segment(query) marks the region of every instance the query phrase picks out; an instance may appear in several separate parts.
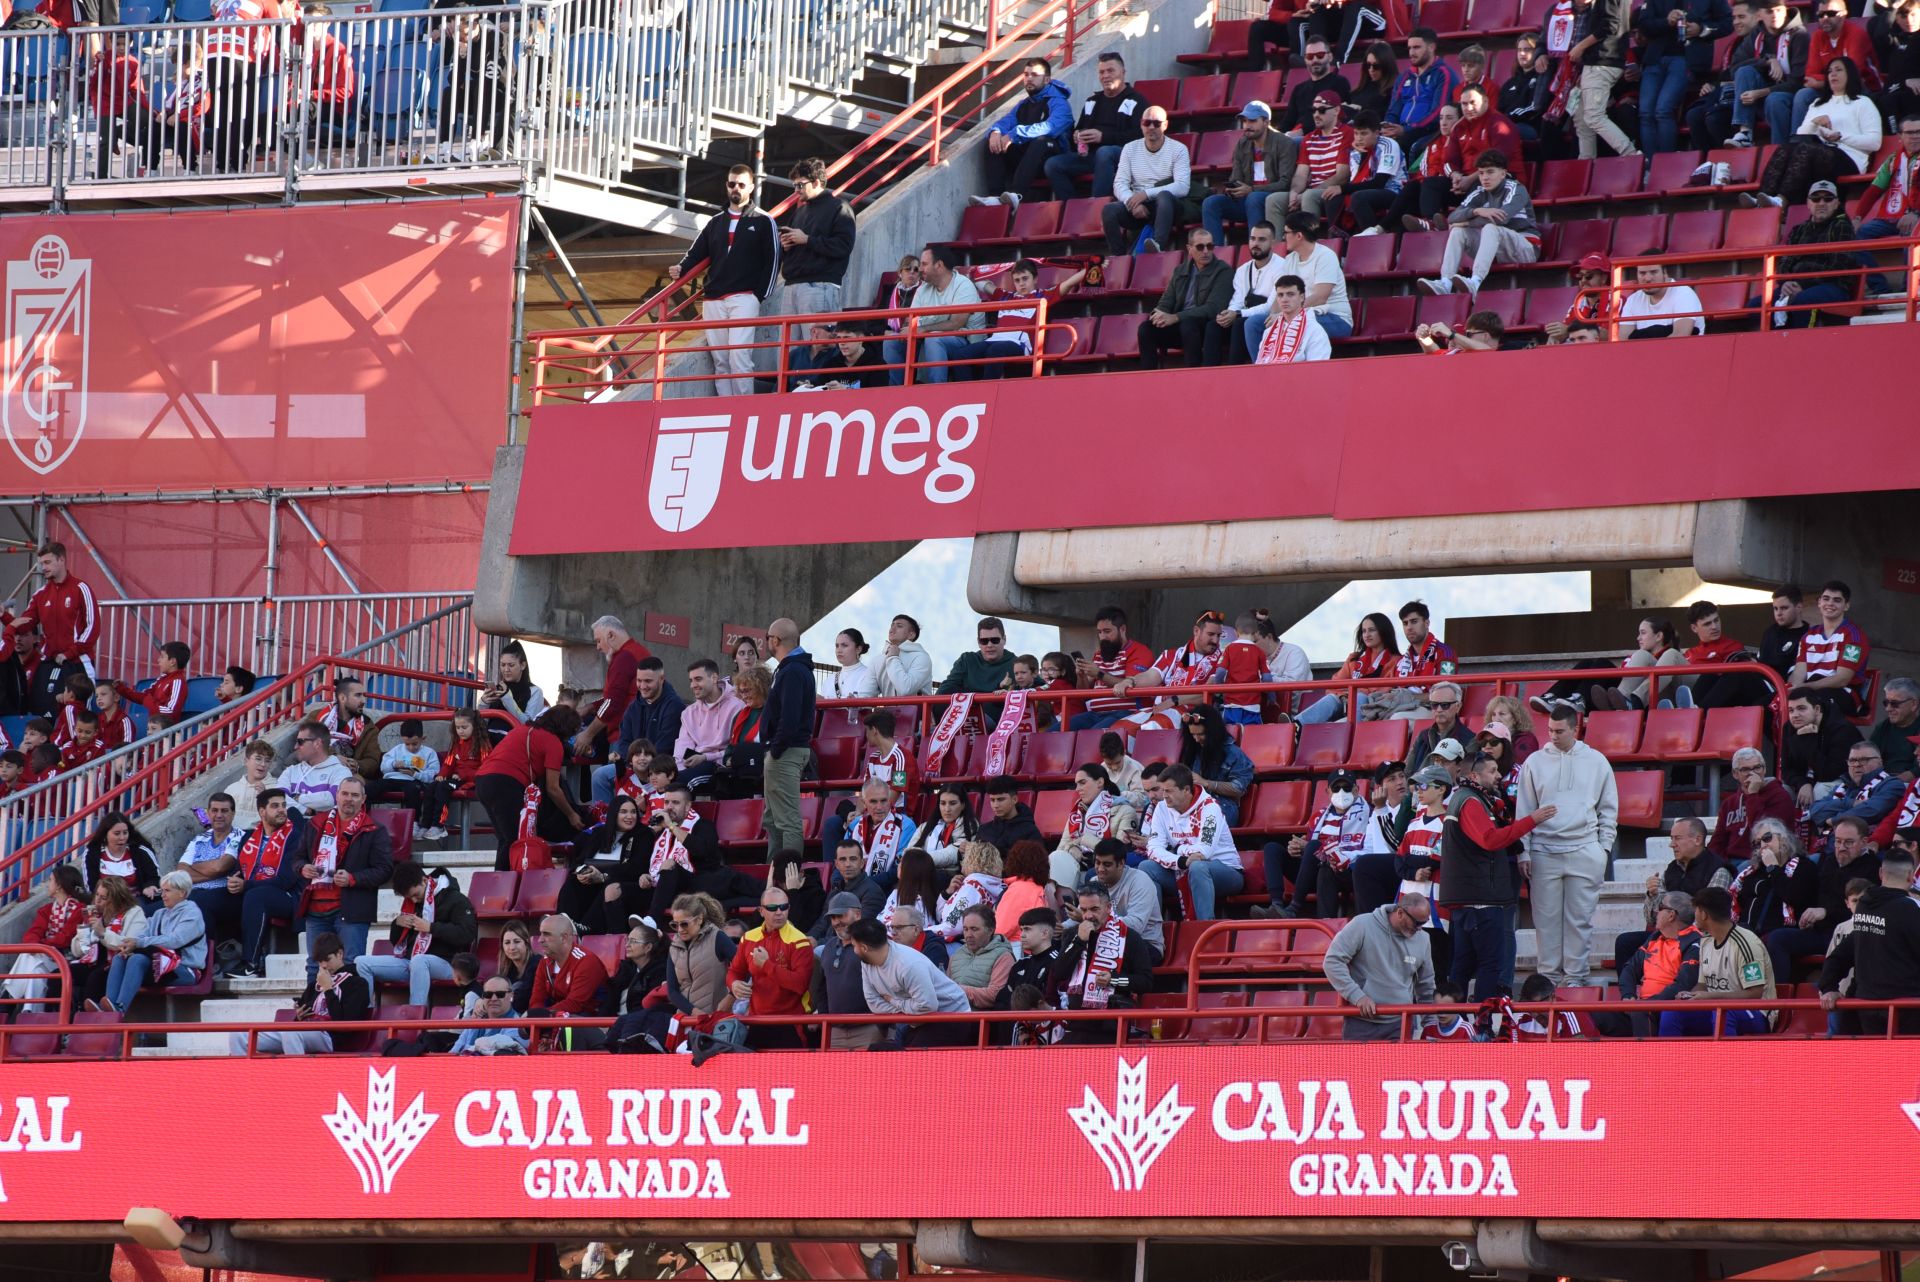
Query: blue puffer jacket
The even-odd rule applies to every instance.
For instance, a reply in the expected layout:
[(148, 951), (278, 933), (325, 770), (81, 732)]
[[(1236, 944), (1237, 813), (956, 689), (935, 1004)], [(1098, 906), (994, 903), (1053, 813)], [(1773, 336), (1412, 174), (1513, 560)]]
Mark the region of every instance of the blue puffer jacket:
[(1037, 92), (1028, 94), (993, 126), (994, 130), (1016, 141), (1064, 140), (1072, 127), (1073, 111), (1069, 90), (1059, 81), (1051, 80)]

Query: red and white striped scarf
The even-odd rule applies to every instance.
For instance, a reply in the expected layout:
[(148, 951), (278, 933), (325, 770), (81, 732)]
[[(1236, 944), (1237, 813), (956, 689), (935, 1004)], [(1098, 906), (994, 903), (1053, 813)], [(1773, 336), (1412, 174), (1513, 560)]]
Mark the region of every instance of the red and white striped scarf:
[(1067, 820), (1066, 832), (1068, 841), (1089, 849), (1107, 836), (1114, 799), (1113, 795), (1103, 790), (1096, 795), (1092, 803), (1076, 803)]
[(898, 811), (891, 811), (877, 823), (864, 813), (857, 819), (854, 831), (865, 852), (865, 869), (868, 875), (877, 875), (891, 869), (898, 860), (900, 843), (903, 830), (901, 815)]
[(930, 772), (937, 769), (965, 725), (972, 708), (973, 697), (971, 693), (962, 693), (954, 696), (929, 737), (923, 760), (923, 767)]
[[(657, 881), (662, 871), (669, 865), (676, 865), (692, 873), (690, 857), (683, 842), (675, 838), (671, 830), (665, 827), (655, 840), (650, 859), (649, 873)], [(697, 812), (689, 811), (682, 828), (686, 832), (691, 833), (701, 820)]]
[[(1756, 857), (1748, 862), (1735, 877), (1730, 889), (1734, 900), (1733, 911), (1735, 922), (1739, 925), (1739, 896), (1749, 876), (1764, 866), (1762, 860)], [(1778, 925), (1793, 926), (1795, 921), (1793, 910), (1782, 895), (1780, 902), (1782, 920)], [(1795, 857), (1788, 860), (1781, 868), (1782, 875), (1790, 882), (1797, 869), (1799, 858)], [(1761, 926), (1757, 929), (1765, 930), (1772, 927)]]
[(1113, 991), (1111, 986), (1096, 984), (1096, 977), (1111, 976), (1122, 960), (1128, 928), (1117, 914), (1111, 914), (1081, 955), (1067, 992), (1081, 994), (1082, 1008), (1104, 1008), (1109, 1005)]
[(1000, 717), (988, 739), (984, 773), (990, 778), (1005, 774), (1008, 751), (1013, 736), (1026, 716), (1029, 692), (1024, 690), (1015, 690), (1008, 693)]
[(1284, 318), (1267, 327), (1261, 343), (1256, 364), (1293, 363), (1298, 357), (1307, 325), (1307, 312), (1303, 310), (1289, 318)]

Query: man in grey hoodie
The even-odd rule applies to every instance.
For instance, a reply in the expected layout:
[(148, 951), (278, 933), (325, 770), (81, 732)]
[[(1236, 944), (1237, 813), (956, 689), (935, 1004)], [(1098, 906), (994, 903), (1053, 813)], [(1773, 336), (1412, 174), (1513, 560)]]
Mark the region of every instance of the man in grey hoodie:
[[(1448, 217), (1450, 228), (1443, 254), (1440, 277), (1417, 280), (1418, 288), (1430, 294), (1446, 294), (1458, 290), (1473, 298), (1498, 262), (1528, 264), (1537, 261), (1541, 236), (1527, 189), (1509, 174), (1507, 155), (1495, 147), (1481, 153), (1476, 164), (1477, 185)], [(1471, 259), (1471, 274), (1461, 273), (1462, 261)]]
[[(1426, 896), (1408, 893), (1393, 903), (1350, 919), (1324, 954), (1323, 971), (1342, 1000), (1362, 1013), (1344, 1018), (1343, 1039), (1355, 1041), (1398, 1040), (1402, 1017), (1377, 1015), (1379, 1006), (1428, 1004), (1434, 1001), (1436, 988), (1430, 941), (1425, 930), (1431, 909)], [(1412, 1032), (1425, 1018), (1415, 1018)]]
[(1549, 743), (1528, 758), (1521, 770), (1515, 818), (1522, 819), (1551, 804), (1557, 813), (1526, 835), (1520, 873), (1528, 878), (1537, 945), (1537, 970), (1560, 986), (1584, 986), (1588, 982), (1593, 922), (1607, 863), (1616, 835), (1619, 799), (1610, 761), (1578, 739), (1579, 712), (1568, 704), (1556, 704), (1549, 715)]

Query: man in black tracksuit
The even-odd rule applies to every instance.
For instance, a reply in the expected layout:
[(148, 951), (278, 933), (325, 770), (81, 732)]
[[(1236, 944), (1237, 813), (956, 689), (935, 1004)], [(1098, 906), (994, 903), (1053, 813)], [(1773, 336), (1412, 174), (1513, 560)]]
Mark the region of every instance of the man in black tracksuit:
[[(1909, 895), (1916, 867), (1913, 855), (1897, 848), (1882, 855), (1879, 885), (1867, 891), (1857, 904), (1852, 929), (1827, 957), (1818, 982), (1823, 1004), (1831, 1011), (1838, 999), (1840, 984), (1850, 970), (1853, 974), (1852, 996), (1861, 999), (1920, 998), (1920, 906)], [(1887, 1030), (1886, 1010), (1860, 1010), (1860, 1026), (1870, 1036), (1884, 1036)], [(1898, 1011), (1898, 1031), (1903, 1034), (1920, 1033), (1920, 1008)]]
[[(782, 293), (780, 310), (783, 315), (824, 315), (838, 312), (842, 305), (842, 286), (856, 238), (855, 218), (844, 202), (825, 188), (825, 163), (818, 158), (808, 158), (796, 164), (790, 174), (798, 202), (780, 230)], [(788, 356), (788, 369), (802, 372), (813, 367), (812, 347), (797, 342), (807, 336), (798, 325), (789, 336), (796, 341)]]
[(1136, 88), (1127, 82), (1125, 63), (1118, 51), (1105, 51), (1099, 56), (1097, 70), (1100, 88), (1085, 99), (1068, 139), (1067, 149), (1045, 161), (1043, 168), (1056, 201), (1077, 197), (1076, 181), (1080, 176), (1092, 175), (1091, 195), (1103, 199), (1111, 199), (1122, 148), (1142, 137), (1141, 120), (1149, 104)]
[(733, 323), (709, 332), (711, 342), (734, 349), (713, 353), (719, 395), (747, 395), (752, 393), (754, 326), (739, 324), (759, 317), (761, 305), (773, 288), (780, 261), (779, 235), (771, 218), (754, 203), (754, 173), (748, 166), (736, 165), (726, 173), (727, 208), (709, 220), (690, 246), (682, 261), (669, 269), (669, 278), (677, 281), (704, 261), (707, 269), (702, 306), (702, 320)]

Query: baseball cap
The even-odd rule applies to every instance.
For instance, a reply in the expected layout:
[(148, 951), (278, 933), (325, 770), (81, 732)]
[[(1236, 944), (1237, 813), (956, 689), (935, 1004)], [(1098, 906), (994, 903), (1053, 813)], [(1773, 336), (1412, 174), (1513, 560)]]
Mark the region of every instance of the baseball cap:
[(1512, 738), (1511, 730), (1506, 724), (1499, 722), (1487, 722), (1479, 734), (1511, 742)]
[(1356, 776), (1350, 771), (1342, 769), (1334, 772), (1329, 776), (1328, 783), (1329, 791), (1356, 791)]
[(1417, 772), (1412, 779), (1415, 787), (1441, 786), (1452, 787), (1454, 782), (1450, 773), (1440, 767), (1428, 766)]
[(659, 929), (658, 925), (651, 917), (633, 913), (628, 919), (630, 929), (635, 927), (644, 926), (658, 933)]
[(1449, 761), (1459, 761), (1465, 758), (1465, 749), (1458, 740), (1449, 737), (1439, 740), (1431, 751), (1431, 756), (1437, 756)]
[(863, 908), (861, 900), (851, 892), (841, 891), (832, 896), (828, 902), (826, 911), (829, 917), (840, 915)]
[(1581, 258), (1577, 265), (1580, 272), (1592, 271), (1610, 272), (1612, 266), (1610, 260), (1606, 255), (1599, 253), (1589, 253)]
[(1337, 90), (1331, 89), (1319, 91), (1314, 95), (1314, 105), (1340, 106), (1344, 101), (1341, 94)]
[(1252, 119), (1271, 120), (1272, 116), (1271, 108), (1263, 101), (1255, 99), (1248, 102), (1239, 113), (1239, 119)]
[(1808, 190), (1808, 195), (1822, 194), (1837, 197), (1838, 193), (1836, 185), (1828, 180), (1820, 180), (1813, 183)]

